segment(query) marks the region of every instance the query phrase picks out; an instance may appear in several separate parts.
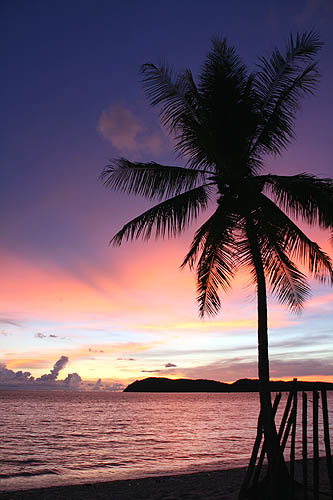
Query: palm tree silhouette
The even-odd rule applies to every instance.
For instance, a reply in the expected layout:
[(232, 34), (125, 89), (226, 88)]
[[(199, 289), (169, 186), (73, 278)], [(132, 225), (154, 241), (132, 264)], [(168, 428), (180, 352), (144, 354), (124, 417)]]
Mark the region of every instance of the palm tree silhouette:
[(110, 241), (117, 246), (125, 240), (148, 239), (154, 234), (158, 237), (172, 237), (181, 234), (195, 218), (212, 203), (216, 203), (214, 212), (196, 232), (191, 246), (182, 265), (196, 266), (198, 298), (200, 315), (215, 315), (220, 309), (219, 288), (227, 292), (237, 269), (247, 270), (257, 291), (258, 331), (258, 370), (260, 385), (260, 401), (271, 477), (276, 477), (279, 464), (279, 447), (272, 411), (269, 381), (268, 335), (267, 320), (267, 288), (293, 311), (299, 311), (309, 293), (306, 277), (294, 262), (307, 267), (312, 276), (324, 282), (333, 282), (332, 260), (293, 222), (300, 220), (325, 228), (333, 228), (333, 179), (321, 179), (306, 173), (290, 176), (260, 175), (266, 154), (281, 154), (294, 137), (294, 120), (301, 98), (312, 93), (319, 78), (315, 57), (322, 44), (314, 31), (289, 37), (284, 55), (276, 48), (269, 59), (260, 58), (255, 72), (249, 73), (233, 47), (225, 40), (215, 39), (203, 65), (196, 86), (190, 69), (178, 74), (165, 64), (144, 64), (141, 69), (144, 88), (151, 104), (159, 106), (161, 121), (175, 139), (175, 149), (186, 161), (185, 167), (135, 162), (122, 158), (114, 160), (104, 168), (101, 177), (107, 187), (130, 194), (141, 195), (150, 200), (159, 200), (158, 204), (126, 224)]

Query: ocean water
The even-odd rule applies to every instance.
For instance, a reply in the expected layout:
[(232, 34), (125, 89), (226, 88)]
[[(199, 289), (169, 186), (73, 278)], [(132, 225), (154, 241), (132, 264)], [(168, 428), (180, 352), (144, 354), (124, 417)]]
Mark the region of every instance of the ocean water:
[[(0, 391), (0, 420), (1, 430), (0, 451), (0, 489), (5, 491), (59, 485), (142, 477), (163, 474), (185, 473), (247, 466), (256, 433), (259, 399), (256, 393), (171, 393), (131, 393), (39, 391)], [(301, 426), (298, 424), (296, 454), (301, 455)], [(328, 396), (331, 424), (333, 420), (333, 394), (329, 392)], [(286, 398), (284, 393), (277, 417), (279, 422)], [(320, 428), (321, 453), (324, 453), (322, 428)], [(309, 393), (309, 402), (313, 399)], [(311, 454), (311, 442), (308, 448)]]

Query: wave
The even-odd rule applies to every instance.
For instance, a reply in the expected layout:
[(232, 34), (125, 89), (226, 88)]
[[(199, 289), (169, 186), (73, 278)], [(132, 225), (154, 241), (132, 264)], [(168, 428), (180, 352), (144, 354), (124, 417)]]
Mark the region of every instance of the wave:
[(45, 470), (35, 471), (33, 472), (25, 471), (14, 473), (4, 474), (0, 474), (0, 478), (3, 479), (7, 479), (11, 478), (28, 477), (44, 475), (50, 474), (53, 475), (58, 475), (61, 473), (54, 469), (43, 469)]
[(34, 465), (34, 464), (38, 465), (42, 464), (42, 461), (37, 459), (4, 459), (0, 461), (4, 464), (13, 465)]

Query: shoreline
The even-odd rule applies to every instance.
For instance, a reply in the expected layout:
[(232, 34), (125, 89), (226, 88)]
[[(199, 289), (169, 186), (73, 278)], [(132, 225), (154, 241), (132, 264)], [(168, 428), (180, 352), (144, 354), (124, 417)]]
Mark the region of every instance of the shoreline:
[[(0, 500), (137, 500), (237, 500), (240, 487), (244, 478), (246, 467), (182, 474), (164, 475), (141, 478), (93, 482), (80, 484), (56, 486), (33, 489), (10, 491), (0, 491)], [(331, 498), (329, 483), (327, 475), (326, 460), (321, 457), (319, 466), (320, 488), (319, 498), (323, 500)], [(302, 465), (300, 461), (295, 461), (295, 478), (301, 481)], [(311, 485), (311, 475), (312, 471), (311, 460), (309, 460), (309, 479)]]
[(0, 500), (88, 500), (92, 499), (97, 500), (222, 500), (236, 500), (238, 492), (244, 476), (246, 467), (213, 471), (148, 477), (137, 479), (116, 480), (72, 485), (56, 486), (44, 488), (0, 492)]

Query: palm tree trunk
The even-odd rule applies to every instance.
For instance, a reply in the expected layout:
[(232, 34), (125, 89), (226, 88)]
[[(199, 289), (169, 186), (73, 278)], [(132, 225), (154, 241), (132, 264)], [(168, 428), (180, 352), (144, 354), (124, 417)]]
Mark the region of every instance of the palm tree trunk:
[(262, 258), (255, 230), (252, 221), (248, 225), (248, 233), (250, 246), (257, 279), (257, 302), (258, 324), (258, 371), (260, 398), (260, 403), (264, 433), (267, 448), (268, 465), (270, 482), (269, 491), (269, 500), (289, 499), (288, 492), (289, 488), (288, 473), (283, 458), (276, 429), (272, 408), (269, 380), (268, 330), (267, 309), (267, 298), (266, 283)]

